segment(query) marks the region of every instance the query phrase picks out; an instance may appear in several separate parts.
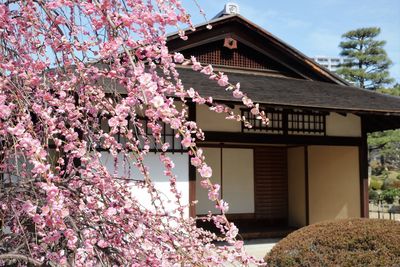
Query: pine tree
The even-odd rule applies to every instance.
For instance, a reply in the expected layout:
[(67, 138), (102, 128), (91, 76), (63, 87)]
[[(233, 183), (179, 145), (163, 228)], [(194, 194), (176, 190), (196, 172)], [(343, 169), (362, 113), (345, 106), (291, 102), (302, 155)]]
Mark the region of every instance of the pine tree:
[(350, 31), (342, 35), (343, 41), (338, 45), (342, 50), (340, 55), (344, 57), (344, 62), (338, 70), (337, 73), (349, 81), (362, 88), (373, 90), (375, 90), (393, 82), (393, 79), (389, 77), (389, 67), (392, 63), (383, 47), (386, 42), (382, 40), (378, 40), (374, 39), (380, 34), (380, 28), (374, 27), (362, 28)]

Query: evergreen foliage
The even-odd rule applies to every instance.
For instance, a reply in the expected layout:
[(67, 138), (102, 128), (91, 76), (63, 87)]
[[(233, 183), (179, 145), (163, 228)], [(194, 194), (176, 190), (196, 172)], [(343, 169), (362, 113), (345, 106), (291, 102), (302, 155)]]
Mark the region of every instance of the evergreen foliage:
[(341, 68), (336, 72), (347, 80), (362, 88), (373, 90), (375, 90), (393, 82), (393, 79), (389, 77), (389, 67), (392, 63), (383, 47), (387, 42), (375, 39), (380, 33), (380, 28), (371, 27), (369, 28), (361, 28), (350, 31), (342, 35), (343, 41), (338, 45), (342, 50), (340, 54), (345, 58), (345, 62), (341, 66)]

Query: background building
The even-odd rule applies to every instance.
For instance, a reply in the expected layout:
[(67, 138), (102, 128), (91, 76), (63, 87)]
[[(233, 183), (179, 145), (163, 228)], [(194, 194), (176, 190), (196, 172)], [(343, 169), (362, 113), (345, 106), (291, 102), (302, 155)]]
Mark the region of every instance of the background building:
[(315, 56), (317, 57), (312, 57), (313, 60), (322, 66), (326, 68), (331, 71), (336, 71), (340, 66), (340, 64), (342, 64), (348, 59), (346, 59), (339, 57), (320, 56)]

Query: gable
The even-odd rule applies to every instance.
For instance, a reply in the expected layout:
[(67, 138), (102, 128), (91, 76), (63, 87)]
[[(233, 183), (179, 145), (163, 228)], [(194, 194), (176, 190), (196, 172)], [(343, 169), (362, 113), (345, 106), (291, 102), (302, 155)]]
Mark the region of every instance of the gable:
[[(207, 64), (211, 64), (217, 67), (224, 67), (240, 69), (254, 70), (263, 71), (284, 76), (298, 78), (302, 78), (300, 75), (263, 53), (243, 43), (232, 38), (227, 38), (219, 40), (193, 47), (180, 51), (185, 57), (195, 56), (200, 63)], [(225, 40), (235, 40), (235, 48), (227, 48)]]
[[(188, 40), (182, 40), (177, 33), (169, 35), (167, 39), (167, 45), (171, 52), (181, 52), (186, 50), (193, 49), (190, 53), (195, 54), (195, 46), (199, 49), (205, 49), (205, 45), (211, 46), (217, 41), (227, 38), (231, 38), (237, 41), (239, 46), (243, 44), (262, 54), (264, 59), (269, 62), (264, 64), (258, 60), (257, 64), (253, 61), (254, 65), (261, 65), (268, 70), (268, 64), (273, 60), (276, 68), (276, 62), (281, 66), (277, 69), (282, 73), (286, 73), (290, 77), (302, 78), (306, 80), (317, 81), (342, 85), (348, 85), (347, 82), (328, 70), (322, 67), (300, 52), (286, 43), (239, 15), (229, 15), (208, 22), (212, 25), (212, 30), (207, 30), (207, 24), (197, 26), (195, 31), (187, 31)], [(247, 61), (241, 63), (239, 67), (233, 64), (235, 68), (246, 68)], [(254, 56), (247, 55), (247, 58), (254, 59)], [(218, 61), (218, 58), (213, 59)]]

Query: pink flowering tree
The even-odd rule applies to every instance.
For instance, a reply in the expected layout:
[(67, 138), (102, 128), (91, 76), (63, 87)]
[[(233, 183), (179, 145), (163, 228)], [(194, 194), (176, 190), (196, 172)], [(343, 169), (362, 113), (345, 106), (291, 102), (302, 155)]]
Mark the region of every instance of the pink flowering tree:
[[(186, 38), (183, 28), (193, 28), (188, 15), (178, 0), (145, 1), (141, 0), (34, 0), (30, 1), (0, 0), (0, 264), (32, 265), (95, 266), (214, 266), (230, 263), (244, 265), (257, 261), (245, 253), (242, 242), (236, 239), (238, 229), (224, 217), (228, 206), (219, 196), (219, 186), (212, 183), (212, 171), (195, 141), (205, 137), (194, 121), (188, 121), (187, 101), (210, 105), (212, 110), (226, 113), (228, 119), (243, 120), (227, 107), (213, 102), (211, 98), (199, 95), (194, 88), (185, 88), (180, 79), (176, 64), (191, 65), (193, 70), (201, 72), (238, 98), (266, 123), (266, 118), (256, 105), (241, 91), (239, 85), (230, 84), (226, 75), (214, 72), (212, 66), (202, 66), (195, 58), (185, 59), (180, 53), (170, 54), (166, 45), (166, 27), (177, 27), (181, 38)], [(209, 197), (221, 211), (221, 215), (209, 215), (206, 219), (214, 222), (221, 232), (217, 235), (196, 227), (195, 219), (184, 215), (188, 205), (183, 203), (181, 194), (177, 188), (172, 161), (166, 154), (169, 144), (162, 142), (161, 131), (167, 125), (174, 130), (191, 157), (191, 163), (203, 178), (201, 185), (209, 192)], [(160, 147), (160, 159), (177, 207), (169, 211), (143, 160), (153, 146)], [(107, 169), (102, 162), (100, 150), (113, 156), (116, 167), (128, 163), (141, 172), (140, 182)], [(150, 198), (151, 207), (146, 207), (136, 198), (135, 189), (145, 190)], [(224, 245), (217, 246), (214, 241), (225, 241)], [(151, 137), (146, 133), (145, 127), (151, 129)]]

